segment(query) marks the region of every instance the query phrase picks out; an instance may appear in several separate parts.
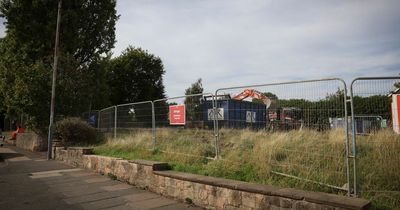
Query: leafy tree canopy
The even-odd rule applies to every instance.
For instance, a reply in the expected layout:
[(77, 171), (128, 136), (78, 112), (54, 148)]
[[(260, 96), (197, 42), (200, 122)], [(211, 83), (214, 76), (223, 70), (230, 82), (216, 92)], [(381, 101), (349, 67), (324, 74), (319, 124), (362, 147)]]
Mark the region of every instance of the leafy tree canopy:
[(165, 73), (161, 59), (152, 54), (148, 53), (147, 51), (140, 48), (135, 48), (130, 46), (119, 56), (109, 60), (106, 68), (107, 70), (107, 82), (110, 88), (110, 99), (112, 104), (120, 104), (134, 102), (146, 101), (164, 98), (165, 96), (164, 91), (163, 78), (162, 78)]
[[(22, 113), (28, 115), (32, 127), (39, 131), (44, 131), (48, 124), (50, 105), (52, 65), (57, 14), (57, 5), (58, 1), (40, 0), (27, 1), (23, 0), (1, 0), (0, 5), (0, 12), (5, 16), (6, 35), (0, 43), (0, 87), (1, 91), (0, 96), (3, 100), (2, 109), (6, 111), (9, 117), (15, 116)], [(56, 115), (77, 115), (88, 109), (93, 103), (94, 99), (103, 98), (99, 95), (93, 96), (93, 89), (101, 90), (99, 76), (103, 74), (96, 68), (104, 56), (113, 48), (115, 41), (115, 23), (118, 19), (115, 8), (116, 0), (100, 0), (96, 1), (84, 0), (64, 0), (62, 6), (60, 30), (60, 41), (59, 66), (57, 78), (56, 99)]]
[[(200, 120), (202, 116), (202, 104), (201, 106), (202, 99), (202, 95), (198, 95), (200, 96), (190, 96), (186, 97), (184, 102), (186, 106), (186, 114), (188, 121), (191, 121)], [(191, 84), (191, 86), (185, 90), (185, 95), (189, 95), (202, 94), (203, 92), (202, 80), (200, 77), (195, 83)]]
[(203, 93), (203, 89), (204, 91), (202, 84), (202, 80), (200, 77), (195, 83), (191, 84), (191, 86), (185, 90), (185, 95), (199, 94)]

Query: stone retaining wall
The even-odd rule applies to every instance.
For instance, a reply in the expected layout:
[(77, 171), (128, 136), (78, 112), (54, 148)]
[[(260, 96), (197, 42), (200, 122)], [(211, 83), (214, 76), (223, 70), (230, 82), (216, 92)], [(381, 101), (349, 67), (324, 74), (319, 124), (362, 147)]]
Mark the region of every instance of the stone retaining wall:
[(283, 188), (272, 186), (255, 184), (232, 180), (204, 176), (179, 172), (168, 170), (168, 164), (159, 162), (142, 160), (135, 160), (131, 161), (108, 157), (93, 155), (89, 155), (91, 150), (87, 148), (57, 148), (55, 154), (55, 159), (65, 161), (71, 165), (82, 167), (93, 170), (99, 173), (115, 177), (119, 180), (141, 187), (165, 196), (170, 197), (210, 209), (300, 209), (327, 209), (331, 210), (342, 209), (370, 209), (370, 203), (363, 199), (347, 197), (324, 193), (303, 191), (289, 188)]
[(17, 135), (17, 139), (13, 141), (15, 141), (16, 146), (26, 150), (33, 151), (46, 151), (47, 149), (47, 139), (44, 139), (44, 138), (37, 135), (38, 134), (33, 133), (29, 132), (31, 133), (18, 133)]

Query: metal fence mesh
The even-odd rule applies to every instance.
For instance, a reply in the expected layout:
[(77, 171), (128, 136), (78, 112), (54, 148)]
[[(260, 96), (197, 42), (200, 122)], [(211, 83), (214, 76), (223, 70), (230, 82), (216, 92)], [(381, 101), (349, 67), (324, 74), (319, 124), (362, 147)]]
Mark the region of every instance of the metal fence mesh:
[(362, 197), (372, 198), (377, 201), (382, 200), (386, 203), (391, 203), (395, 206), (400, 206), (400, 157), (399, 153), (400, 149), (399, 120), (399, 107), (400, 103), (399, 90), (400, 78), (396, 79), (366, 79), (361, 78), (356, 80), (352, 83), (353, 103), (353, 109), (355, 121), (354, 126), (356, 136), (357, 172), (356, 176), (359, 188), (359, 192)]
[[(264, 176), (267, 180), (269, 172), (297, 179), (300, 182), (293, 185), (297, 186), (301, 183), (320, 183), (316, 187), (327, 186), (342, 190), (347, 190), (347, 167), (346, 148), (347, 136), (346, 132), (345, 85), (342, 80), (325, 80), (321, 81), (315, 81), (292, 83), (269, 84), (260, 86), (252, 86), (236, 88), (225, 88), (216, 92), (216, 105), (218, 112), (224, 112), (218, 120), (219, 134), (219, 145), (221, 157), (227, 159), (237, 159), (244, 165), (250, 164), (259, 168), (261, 172), (256, 176)], [(249, 97), (245, 97), (249, 92), (256, 93)], [(267, 100), (262, 96), (267, 96)]]
[(116, 134), (117, 138), (126, 139), (124, 140), (131, 139), (131, 141), (136, 141), (136, 145), (146, 149), (152, 149), (153, 144), (152, 139), (152, 104), (151, 100), (146, 102), (142, 102), (126, 104), (117, 106), (116, 127)]
[(99, 132), (103, 133), (107, 136), (111, 136), (114, 135), (115, 127), (115, 107), (113, 106), (114, 107), (110, 107), (100, 110), (99, 115), (99, 122), (98, 126)]
[[(164, 161), (172, 161), (189, 164), (194, 168), (207, 169), (212, 175), (255, 182), (281, 184), (281, 186), (330, 192), (345, 192), (349, 195), (357, 194), (390, 207), (400, 206), (400, 157), (398, 153), (400, 149), (400, 116), (398, 108), (400, 104), (400, 78), (363, 79), (355, 79), (350, 88), (350, 101), (348, 96), (345, 82), (340, 79), (326, 79), (226, 88), (218, 89), (214, 95), (199, 94), (121, 105), (104, 109), (99, 112), (98, 128), (102, 132), (116, 137), (117, 143), (108, 144), (118, 149), (118, 142), (124, 141), (124, 150), (135, 152), (144, 149), (146, 157), (162, 157)], [(348, 116), (350, 109), (354, 114)], [(348, 102), (352, 102), (352, 107), (348, 106)]]
[[(215, 156), (214, 152), (215, 150), (212, 143), (214, 141), (213, 132), (213, 123), (209, 124), (203, 119), (207, 117), (206, 112), (204, 112), (207, 99), (204, 97), (208, 94), (194, 94), (196, 95), (191, 95), (166, 99), (162, 99), (154, 101), (155, 119), (155, 128), (156, 146), (160, 151), (174, 155), (178, 158), (183, 156), (196, 158), (201, 157), (209, 158)], [(213, 108), (211, 104), (209, 108)]]

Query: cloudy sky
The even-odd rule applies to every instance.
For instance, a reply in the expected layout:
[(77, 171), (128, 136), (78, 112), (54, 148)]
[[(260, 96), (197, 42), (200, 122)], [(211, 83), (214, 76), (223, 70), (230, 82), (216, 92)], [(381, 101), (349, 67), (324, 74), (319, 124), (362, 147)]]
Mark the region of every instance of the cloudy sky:
[[(162, 59), (166, 70), (164, 81), (167, 96), (183, 95), (185, 89), (198, 78), (202, 78), (205, 91), (214, 91), (218, 88), (233, 86), (328, 77), (341, 77), (348, 81), (352, 78), (360, 76), (395, 75), (400, 74), (400, 0), (353, 0), (322, 1), (292, 0), (281, 1), (253, 0), (165, 0), (161, 1), (151, 0), (117, 0), (117, 11), (121, 16), (116, 27), (116, 46), (113, 52), (116, 57), (129, 45), (146, 49)], [(0, 25), (0, 37), (3, 32)]]
[(118, 0), (117, 11), (121, 16), (117, 26), (116, 36), (117, 42), (114, 52), (116, 56), (129, 45), (141, 47), (158, 56), (163, 60), (166, 72), (165, 79), (167, 96), (183, 95), (185, 89), (198, 78), (202, 78), (205, 89), (209, 92), (221, 87), (318, 78), (327, 77), (339, 77), (349, 80), (354, 77), (361, 76), (396, 75), (400, 74), (400, 0), (352, 1), (304, 1), (228, 0), (224, 1), (202, 0), (174, 0), (164, 1), (132, 0)]

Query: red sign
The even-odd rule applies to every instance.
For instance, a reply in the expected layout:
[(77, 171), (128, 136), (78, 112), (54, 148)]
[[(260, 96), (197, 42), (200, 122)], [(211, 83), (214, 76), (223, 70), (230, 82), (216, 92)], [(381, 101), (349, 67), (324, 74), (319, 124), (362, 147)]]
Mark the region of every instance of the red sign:
[(173, 106), (169, 106), (169, 117), (170, 125), (185, 125), (185, 105), (171, 105)]

